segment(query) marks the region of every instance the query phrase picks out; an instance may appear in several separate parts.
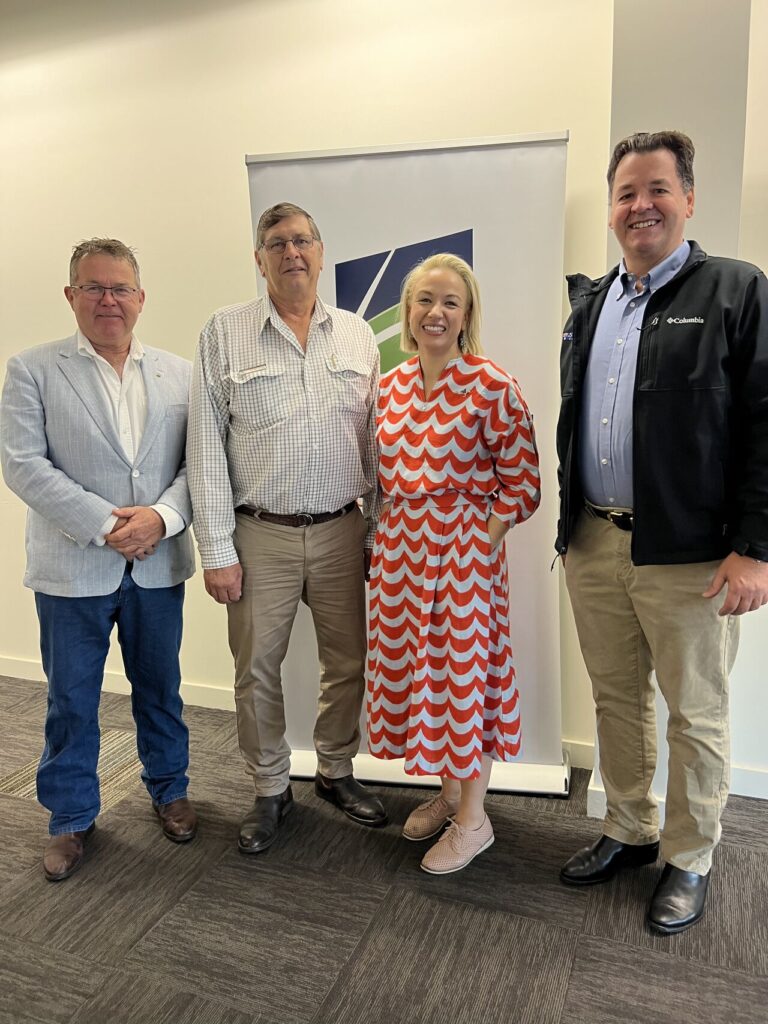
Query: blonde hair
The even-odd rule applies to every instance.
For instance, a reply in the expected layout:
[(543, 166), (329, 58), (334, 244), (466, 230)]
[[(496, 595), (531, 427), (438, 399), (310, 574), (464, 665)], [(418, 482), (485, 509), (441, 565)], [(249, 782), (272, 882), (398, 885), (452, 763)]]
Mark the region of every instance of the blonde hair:
[(410, 332), (409, 325), (410, 308), (417, 281), (421, 275), (435, 269), (450, 270), (460, 277), (467, 289), (468, 305), (466, 311), (466, 324), (462, 333), (461, 350), (466, 353), (479, 354), (482, 350), (480, 339), (481, 311), (479, 288), (475, 275), (467, 262), (454, 254), (448, 253), (440, 253), (429, 257), (412, 268), (404, 280), (401, 291), (400, 306), (401, 327), (400, 344), (401, 350), (411, 353), (416, 352), (418, 347)]

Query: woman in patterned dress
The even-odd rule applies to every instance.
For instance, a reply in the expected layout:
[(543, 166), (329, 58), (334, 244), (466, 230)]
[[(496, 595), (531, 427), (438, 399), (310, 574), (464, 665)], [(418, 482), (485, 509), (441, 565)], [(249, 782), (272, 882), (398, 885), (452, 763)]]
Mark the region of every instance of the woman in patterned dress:
[(510, 527), (532, 515), (539, 502), (538, 461), (531, 418), (515, 380), (479, 352), (480, 303), (477, 282), (468, 264), (452, 254), (439, 254), (416, 266), (405, 280), (401, 300), (401, 347), (417, 354), (384, 376), (381, 383), (377, 428), (380, 451), (379, 483), (384, 501), (371, 566), (367, 709), (369, 750), (384, 759), (404, 757), (407, 774), (440, 776), (442, 792), (413, 810), (402, 833), (409, 840), (424, 840), (448, 828), (420, 862), (425, 871), (442, 874), (460, 870), (494, 841), (493, 829), (483, 807), (493, 760), (512, 760), (521, 747), (518, 699), (509, 633), (507, 570), (503, 538)]

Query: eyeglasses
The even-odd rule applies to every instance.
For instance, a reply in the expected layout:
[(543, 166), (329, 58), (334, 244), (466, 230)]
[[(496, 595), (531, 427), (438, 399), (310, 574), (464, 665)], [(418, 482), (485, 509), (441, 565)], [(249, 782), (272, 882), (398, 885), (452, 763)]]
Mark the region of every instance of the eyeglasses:
[(297, 236), (290, 239), (273, 238), (266, 242), (262, 243), (262, 248), (266, 249), (269, 254), (280, 254), (284, 253), (289, 243), (293, 245), (297, 251), (302, 252), (307, 251), (312, 248), (316, 240), (313, 236)]
[(109, 286), (104, 286), (96, 284), (89, 284), (82, 286), (73, 285), (72, 288), (80, 290), (86, 297), (96, 300), (101, 300), (108, 290), (116, 300), (129, 300), (135, 297), (139, 292), (138, 288), (125, 285)]

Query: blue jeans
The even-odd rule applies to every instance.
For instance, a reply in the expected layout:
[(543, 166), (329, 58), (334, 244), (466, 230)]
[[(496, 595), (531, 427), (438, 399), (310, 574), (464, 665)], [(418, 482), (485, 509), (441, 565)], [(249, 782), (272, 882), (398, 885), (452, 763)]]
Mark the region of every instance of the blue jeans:
[(183, 583), (168, 588), (148, 589), (136, 586), (128, 567), (118, 590), (106, 596), (73, 598), (34, 594), (40, 625), (42, 662), (48, 681), (48, 707), (45, 728), (45, 745), (37, 773), (38, 801), (51, 812), (49, 830), (51, 835), (87, 829), (101, 810), (97, 770), (100, 742), (98, 710), (111, 629), (116, 624), (126, 675), (132, 686), (132, 710), (137, 730), (137, 751), (143, 766), (142, 778), (154, 803), (164, 804), (187, 795), (188, 730), (182, 719), (179, 658), (182, 630)]

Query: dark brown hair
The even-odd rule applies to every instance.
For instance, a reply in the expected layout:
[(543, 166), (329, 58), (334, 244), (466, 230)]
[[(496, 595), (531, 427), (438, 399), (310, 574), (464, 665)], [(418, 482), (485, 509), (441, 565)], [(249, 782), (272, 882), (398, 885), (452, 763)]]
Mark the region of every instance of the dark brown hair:
[(641, 132), (628, 136), (616, 144), (612, 154), (607, 173), (609, 196), (612, 195), (615, 176), (620, 161), (629, 153), (647, 153), (666, 148), (674, 156), (678, 175), (684, 192), (689, 193), (694, 187), (693, 163), (695, 152), (694, 145), (689, 137), (683, 133), (675, 130), (666, 130), (651, 133)]

